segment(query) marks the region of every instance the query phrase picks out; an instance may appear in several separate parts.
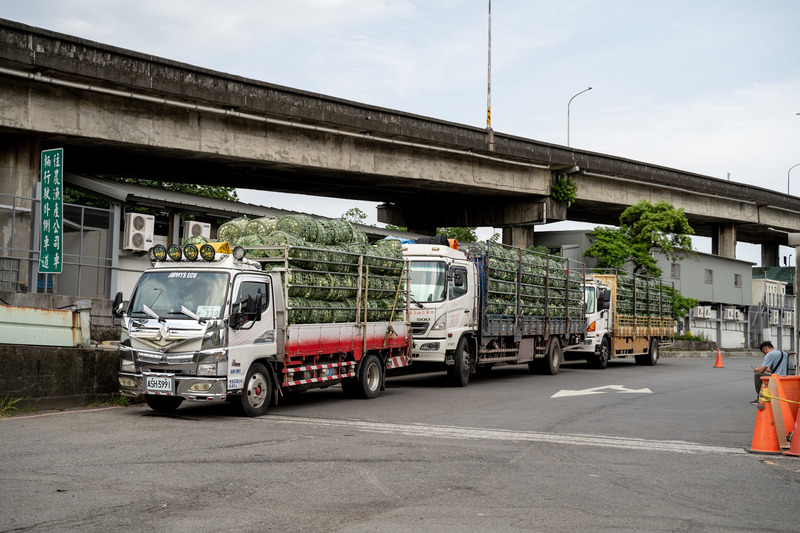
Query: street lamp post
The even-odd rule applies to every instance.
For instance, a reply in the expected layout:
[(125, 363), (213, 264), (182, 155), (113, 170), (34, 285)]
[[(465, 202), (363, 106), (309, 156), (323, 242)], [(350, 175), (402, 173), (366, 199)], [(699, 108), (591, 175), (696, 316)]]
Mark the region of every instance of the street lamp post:
[(579, 95), (592, 89), (592, 87), (588, 87), (588, 88), (575, 94), (568, 102), (567, 117), (567, 146), (570, 147), (570, 106), (573, 99)]
[(789, 168), (788, 172), (787, 173), (787, 195), (791, 194), (790, 193), (790, 174), (792, 169), (796, 167), (800, 166), (800, 163), (798, 163)]

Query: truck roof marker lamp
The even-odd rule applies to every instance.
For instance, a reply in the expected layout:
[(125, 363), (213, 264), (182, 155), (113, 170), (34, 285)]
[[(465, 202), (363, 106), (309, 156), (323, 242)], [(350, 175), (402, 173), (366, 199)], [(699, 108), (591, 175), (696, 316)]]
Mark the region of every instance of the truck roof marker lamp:
[(167, 255), (170, 260), (176, 262), (181, 260), (182, 254), (180, 247), (175, 244), (171, 244), (167, 249)]
[(245, 249), (241, 246), (237, 246), (233, 248), (232, 254), (235, 260), (240, 261), (244, 258), (245, 254)]
[(165, 261), (167, 257), (167, 252), (166, 247), (160, 244), (157, 244), (148, 251), (148, 255), (149, 259), (153, 262)]
[(216, 242), (210, 243), (203, 244), (200, 248), (200, 254), (203, 260), (208, 261), (214, 261), (217, 254), (224, 254), (231, 255), (232, 252), (228, 243), (226, 242)]
[(186, 244), (183, 249), (183, 254), (186, 259), (190, 261), (194, 261), (197, 260), (199, 253), (197, 246), (193, 244)]

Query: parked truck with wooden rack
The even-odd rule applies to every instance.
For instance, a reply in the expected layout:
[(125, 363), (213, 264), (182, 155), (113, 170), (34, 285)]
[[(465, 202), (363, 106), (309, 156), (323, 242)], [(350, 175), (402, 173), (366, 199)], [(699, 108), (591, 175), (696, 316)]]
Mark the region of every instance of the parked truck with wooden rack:
[(143, 396), (149, 406), (158, 411), (173, 411), (185, 400), (200, 402), (233, 401), (246, 416), (261, 416), (283, 393), (340, 384), (346, 394), (374, 399), (383, 388), (386, 370), (409, 365), (410, 329), (407, 319), (403, 259), (383, 257), (372, 251), (353, 252), (286, 245), (262, 247), (259, 260), (244, 257), (244, 247), (231, 250), (227, 243), (158, 247), (151, 251), (154, 266), (143, 273), (132, 294), (127, 310), (122, 311), (122, 294), (117, 295), (113, 312), (122, 319), (119, 380), (121, 394), (131, 396)]
[(472, 374), (490, 371), (493, 365), (527, 363), (531, 372), (556, 374), (560, 366), (563, 346), (582, 342), (586, 330), (583, 295), (583, 264), (574, 261), (493, 243), (445, 243), (440, 244), (407, 244), (402, 248), (410, 273), (410, 299), (409, 317), (413, 333), (412, 357), (414, 364), (447, 368), (449, 382), (456, 386), (466, 386)]
[(674, 322), (673, 315), (674, 287), (657, 279), (628, 273), (596, 273), (587, 276), (585, 290), (587, 331), (583, 340), (565, 347), (565, 358), (570, 359), (585, 359), (598, 368), (606, 368), (610, 357), (633, 357), (638, 365), (656, 366), (659, 356), (659, 348), (674, 343)]

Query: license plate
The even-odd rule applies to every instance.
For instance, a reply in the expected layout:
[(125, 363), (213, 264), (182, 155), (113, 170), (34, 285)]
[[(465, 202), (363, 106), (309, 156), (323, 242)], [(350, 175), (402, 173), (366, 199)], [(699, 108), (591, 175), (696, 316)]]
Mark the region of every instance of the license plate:
[(173, 392), (173, 375), (150, 375), (145, 377), (145, 391), (158, 392)]

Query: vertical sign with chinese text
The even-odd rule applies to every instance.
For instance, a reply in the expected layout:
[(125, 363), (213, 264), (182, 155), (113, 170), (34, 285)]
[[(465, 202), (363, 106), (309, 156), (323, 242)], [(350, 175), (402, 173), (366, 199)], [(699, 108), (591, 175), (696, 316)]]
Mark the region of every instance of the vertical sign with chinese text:
[(63, 197), (63, 149), (43, 150), (41, 156), (41, 207), (40, 250), (39, 273), (62, 273), (63, 252), (62, 248), (63, 242)]

